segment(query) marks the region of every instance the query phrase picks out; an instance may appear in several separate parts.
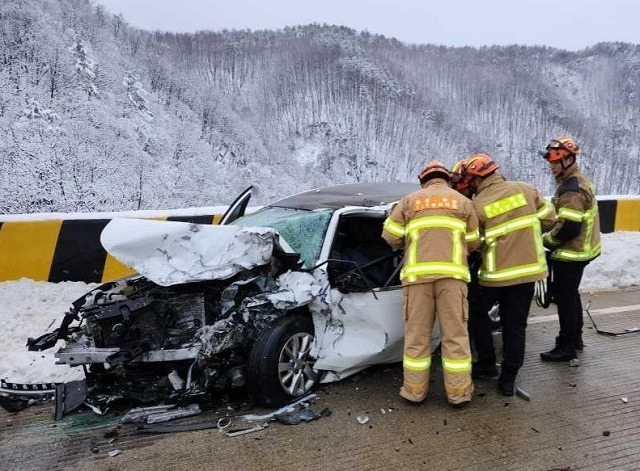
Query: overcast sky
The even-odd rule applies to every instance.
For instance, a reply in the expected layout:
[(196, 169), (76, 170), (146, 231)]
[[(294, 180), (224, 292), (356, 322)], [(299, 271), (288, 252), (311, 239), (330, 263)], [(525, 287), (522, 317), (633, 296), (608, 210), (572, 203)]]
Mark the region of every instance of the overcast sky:
[(604, 41), (620, 41), (640, 43), (640, 0), (316, 0), (311, 2), (302, 0), (98, 0), (114, 13), (122, 13), (130, 24), (144, 29), (183, 32), (229, 29), (273, 29), (316, 22), (340, 25), (396, 38), (404, 42), (442, 44), (455, 46), (505, 44), (547, 45), (572, 50), (580, 49)]

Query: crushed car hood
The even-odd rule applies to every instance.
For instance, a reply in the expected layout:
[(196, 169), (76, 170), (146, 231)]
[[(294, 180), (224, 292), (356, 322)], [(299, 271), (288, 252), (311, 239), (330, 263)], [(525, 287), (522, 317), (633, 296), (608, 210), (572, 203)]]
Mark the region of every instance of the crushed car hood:
[(123, 218), (110, 221), (102, 232), (100, 240), (106, 251), (122, 263), (132, 268), (158, 285), (167, 286), (191, 282), (228, 279), (241, 272), (269, 263), (278, 239), (277, 231), (269, 228), (251, 228), (236, 226), (220, 226)]

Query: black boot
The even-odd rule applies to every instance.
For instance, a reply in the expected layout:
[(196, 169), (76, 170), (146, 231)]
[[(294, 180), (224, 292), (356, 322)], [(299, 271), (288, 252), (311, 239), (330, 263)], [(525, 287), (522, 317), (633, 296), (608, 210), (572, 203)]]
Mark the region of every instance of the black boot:
[(498, 374), (498, 370), (496, 366), (495, 362), (487, 362), (477, 361), (472, 364), (472, 376), (474, 379), (479, 378), (495, 378)]
[[(584, 345), (581, 334), (579, 334), (576, 339), (575, 342), (575, 348), (578, 352), (582, 352), (584, 348)], [(555, 342), (555, 346), (556, 348), (560, 347), (560, 337), (556, 335)]]
[(560, 346), (555, 346), (551, 351), (541, 353), (540, 356), (542, 361), (553, 362), (557, 362), (568, 361), (576, 358), (576, 354), (574, 350), (568, 348), (564, 348)]
[(507, 374), (501, 374), (498, 380), (498, 388), (502, 395), (507, 396), (513, 396), (515, 388), (515, 382), (516, 376)]

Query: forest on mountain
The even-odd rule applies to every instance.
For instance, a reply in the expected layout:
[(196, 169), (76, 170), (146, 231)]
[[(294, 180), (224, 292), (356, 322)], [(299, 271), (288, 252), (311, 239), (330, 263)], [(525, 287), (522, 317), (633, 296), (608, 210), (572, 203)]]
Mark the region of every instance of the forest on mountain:
[(640, 194), (640, 45), (605, 42), (575, 53), (546, 47), (517, 46), (470, 48), (404, 44), (394, 39), (338, 26), (312, 24), (273, 31), (225, 31), (184, 34), (144, 31), (130, 26), (121, 15), (112, 15), (92, 0), (1, 0), (0, 5), (0, 210), (3, 214), (54, 211), (98, 211), (187, 207), (229, 203), (246, 185), (256, 185), (254, 205), (318, 186), (359, 181), (412, 181), (427, 161), (438, 158), (448, 165), (475, 152), (487, 152), (495, 158), (508, 178), (532, 182), (548, 195), (554, 190), (550, 174), (539, 154), (549, 139), (565, 133), (576, 138), (583, 150), (581, 165), (594, 179), (599, 194)]

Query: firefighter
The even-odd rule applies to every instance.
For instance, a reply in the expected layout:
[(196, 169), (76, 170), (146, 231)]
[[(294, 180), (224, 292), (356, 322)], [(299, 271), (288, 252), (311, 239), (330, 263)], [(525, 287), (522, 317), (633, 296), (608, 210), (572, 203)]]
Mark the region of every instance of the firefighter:
[[(548, 273), (542, 238), (542, 227), (551, 228), (555, 215), (553, 208), (533, 186), (523, 182), (507, 181), (498, 171), (498, 165), (487, 154), (475, 154), (465, 163), (464, 172), (469, 180), (469, 187), (474, 195), (473, 202), (484, 238), (482, 249), (482, 262), (478, 275), (485, 311), (497, 301), (500, 306), (503, 346), (503, 359), (497, 386), (504, 396), (513, 396), (516, 377), (524, 359), (526, 325), (536, 281), (546, 278)], [(483, 323), (484, 329), (475, 340), (482, 342), (481, 347), (485, 356), (477, 366), (479, 371), (495, 366), (495, 354), (489, 324)]]
[(583, 319), (582, 305), (578, 289), (586, 265), (600, 254), (600, 228), (598, 210), (594, 186), (587, 176), (580, 172), (576, 159), (581, 150), (574, 140), (566, 136), (562, 136), (550, 141), (543, 156), (548, 162), (552, 173), (558, 185), (552, 202), (557, 212), (557, 219), (552, 229), (543, 236), (544, 246), (551, 250), (550, 261), (553, 274), (553, 289), (560, 325), (560, 330), (554, 349), (540, 354), (543, 361), (566, 361), (576, 357), (576, 350), (581, 351), (583, 347), (582, 335)]
[(470, 199), (472, 195), (471, 194), (468, 183), (469, 178), (463, 174), (464, 165), (466, 164), (466, 160), (460, 160), (452, 165), (451, 171), (450, 186), (464, 196)]
[(449, 403), (456, 407), (461, 407), (472, 399), (473, 387), (471, 376), (471, 357), (467, 329), (468, 310), (466, 297), (469, 274), (467, 263), (467, 252), (479, 246), (478, 220), (470, 200), (449, 187), (450, 173), (439, 161), (432, 161), (419, 173), (419, 180), (422, 188), (402, 198), (394, 207), (384, 224), (382, 236), (394, 249), (404, 248), (404, 259), (400, 276), (403, 283), (405, 335), (403, 363), (405, 380), (399, 394), (410, 402), (419, 403), (425, 399), (428, 391), (431, 356), (431, 334), (437, 310), (442, 339), (441, 345), (445, 390)]
[[(468, 328), (470, 343), (476, 352), (477, 359), (472, 365), (472, 378), (493, 378), (498, 376), (492, 333), (494, 325), (490, 318), (488, 313), (491, 306), (486, 306), (478, 278), (478, 273), (482, 260), (480, 251), (472, 251), (468, 257), (468, 263), (471, 280), (468, 285), (468, 298), (469, 313)], [(472, 195), (469, 186), (469, 176), (463, 173), (467, 160), (461, 160), (452, 165), (450, 186), (469, 199)]]

